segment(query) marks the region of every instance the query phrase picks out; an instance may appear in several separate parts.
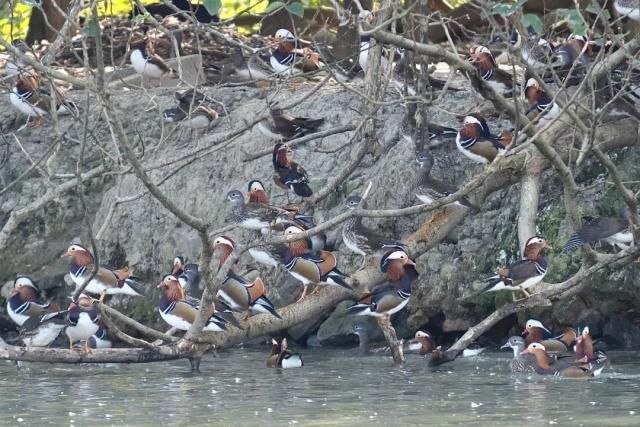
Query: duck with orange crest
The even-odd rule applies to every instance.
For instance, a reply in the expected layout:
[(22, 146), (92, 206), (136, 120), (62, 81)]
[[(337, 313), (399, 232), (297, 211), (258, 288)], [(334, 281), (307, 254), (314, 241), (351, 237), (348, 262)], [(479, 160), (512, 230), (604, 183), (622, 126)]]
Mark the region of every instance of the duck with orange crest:
[(24, 275), (18, 275), (15, 279), (7, 303), (7, 312), (12, 321), (21, 327), (29, 317), (42, 313), (46, 313), (58, 310), (48, 303), (43, 303), (39, 301), (41, 295), (41, 291), (37, 284), (31, 277)]
[(285, 369), (292, 368), (298, 368), (303, 367), (304, 363), (301, 354), (297, 353), (292, 353), (288, 348), (287, 338), (277, 339), (272, 338), (272, 348), (271, 353), (267, 360), (267, 367), (274, 368), (281, 368)]
[(525, 325), (525, 329), (522, 334), (526, 339), (526, 344), (537, 342), (543, 344), (548, 352), (552, 352), (565, 353), (572, 350), (577, 337), (576, 331), (572, 328), (568, 327), (563, 330), (563, 333), (558, 336), (551, 337), (552, 333), (540, 321), (533, 319), (529, 319)]
[(73, 349), (74, 343), (81, 341), (84, 342), (84, 350), (87, 351), (88, 339), (98, 331), (99, 327), (100, 315), (94, 306), (91, 298), (85, 294), (81, 294), (78, 298), (77, 302), (73, 302), (69, 305), (67, 317), (67, 326), (64, 331), (69, 340), (70, 349)]
[(606, 365), (604, 364), (597, 365), (577, 364), (572, 360), (568, 361), (559, 361), (552, 365), (546, 349), (541, 343), (531, 343), (522, 351), (521, 355), (533, 354), (535, 357), (533, 368), (535, 372), (541, 375), (548, 375), (577, 378), (583, 378), (592, 377), (600, 375)]
[(497, 156), (505, 152), (507, 148), (500, 136), (492, 134), (486, 121), (480, 114), (470, 114), (464, 117), (463, 126), (459, 131), (456, 140), (457, 147), (460, 152), (473, 161), (486, 164), (494, 161)]

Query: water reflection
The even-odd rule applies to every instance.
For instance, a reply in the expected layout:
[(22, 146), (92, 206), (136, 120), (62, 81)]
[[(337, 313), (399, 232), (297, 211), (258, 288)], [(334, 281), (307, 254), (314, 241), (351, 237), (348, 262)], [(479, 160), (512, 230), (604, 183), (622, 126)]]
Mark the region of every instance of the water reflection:
[(0, 363), (0, 421), (3, 425), (118, 424), (141, 425), (179, 424), (242, 425), (314, 425), (333, 426), (356, 425), (515, 425), (523, 421), (527, 424), (594, 425), (613, 425), (638, 424), (640, 413), (639, 375), (637, 369), (640, 358), (626, 354), (612, 354), (613, 366), (603, 377), (591, 380), (538, 377), (533, 375), (513, 376), (508, 369), (508, 357), (504, 354), (484, 354), (478, 358), (461, 360), (435, 371), (431, 370), (422, 359), (413, 356), (404, 367), (391, 367), (389, 358), (384, 356), (360, 357), (350, 351), (326, 350), (305, 352), (305, 368), (298, 370), (276, 370), (264, 368), (266, 351), (246, 349), (231, 351), (203, 361), (203, 375), (188, 374), (188, 362), (178, 362), (138, 365), (74, 366), (33, 364), (17, 372), (11, 363)]

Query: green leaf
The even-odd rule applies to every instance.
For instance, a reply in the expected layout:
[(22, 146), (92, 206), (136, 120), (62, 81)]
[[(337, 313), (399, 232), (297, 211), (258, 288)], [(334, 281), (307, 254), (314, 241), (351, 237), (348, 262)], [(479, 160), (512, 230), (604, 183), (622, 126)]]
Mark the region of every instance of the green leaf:
[(273, 12), (285, 6), (285, 3), (282, 1), (273, 1), (275, 2), (271, 2), (266, 8), (264, 12), (266, 14), (272, 13)]
[(544, 24), (542, 20), (538, 15), (534, 14), (523, 14), (522, 21), (525, 27), (529, 26), (534, 29), (535, 33), (542, 34), (544, 30)]
[(288, 12), (292, 14), (302, 18), (304, 15), (304, 7), (302, 3), (298, 2), (294, 2), (290, 4), (289, 4), (285, 7)]
[(567, 22), (570, 27), (575, 35), (586, 35), (587, 31), (587, 27), (582, 17), (578, 11), (571, 9), (573, 10), (569, 10), (567, 18)]
[(491, 9), (491, 13), (495, 15), (495, 14), (503, 16), (508, 16), (512, 14), (516, 11), (522, 8), (522, 7), (528, 0), (518, 0), (517, 2), (512, 4), (504, 3), (496, 3), (492, 4)]
[(86, 21), (86, 22), (84, 26), (84, 33), (89, 37), (95, 38), (99, 36), (100, 32), (99, 24), (98, 23), (95, 19), (91, 18)]
[(221, 0), (202, 0), (202, 3), (208, 13), (212, 15), (217, 14), (221, 6)]

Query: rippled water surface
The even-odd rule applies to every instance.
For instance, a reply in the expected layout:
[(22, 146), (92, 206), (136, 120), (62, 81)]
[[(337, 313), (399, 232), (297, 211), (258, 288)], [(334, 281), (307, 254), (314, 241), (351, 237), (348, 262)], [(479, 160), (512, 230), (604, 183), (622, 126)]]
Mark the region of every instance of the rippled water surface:
[(585, 380), (513, 375), (508, 370), (509, 353), (492, 353), (474, 358), (458, 360), (435, 371), (426, 366), (424, 359), (410, 355), (404, 367), (393, 367), (388, 356), (379, 355), (362, 357), (355, 351), (337, 350), (307, 350), (303, 352), (306, 365), (301, 369), (279, 370), (265, 368), (266, 350), (236, 349), (202, 361), (202, 374), (188, 374), (188, 362), (182, 361), (141, 365), (56, 365), (32, 364), (18, 372), (10, 362), (0, 362), (0, 425), (115, 425), (262, 425), (382, 425), (386, 426), (425, 425), (591, 425), (595, 426), (640, 425), (640, 356), (623, 353), (610, 354), (613, 364), (601, 377)]

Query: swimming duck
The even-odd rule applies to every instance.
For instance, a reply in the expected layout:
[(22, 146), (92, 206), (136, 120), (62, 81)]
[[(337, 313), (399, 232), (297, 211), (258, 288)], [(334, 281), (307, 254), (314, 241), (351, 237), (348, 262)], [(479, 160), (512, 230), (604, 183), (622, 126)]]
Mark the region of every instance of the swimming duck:
[[(184, 299), (184, 292), (177, 278), (172, 275), (165, 275), (161, 282), (157, 287), (162, 289), (163, 293), (158, 306), (161, 317), (172, 327), (185, 331), (189, 329), (195, 320), (199, 310), (187, 303)], [(210, 316), (203, 330), (205, 331), (218, 332), (225, 330), (227, 322), (216, 315), (215, 308), (212, 306), (210, 310)]]
[[(100, 295), (100, 301), (103, 301), (106, 295), (112, 295), (121, 294), (133, 296), (144, 296), (144, 284), (140, 282), (138, 278), (132, 276), (132, 272), (127, 269), (117, 270), (110, 270), (103, 267), (98, 267), (97, 273), (89, 282), (83, 291), (90, 293)], [(89, 250), (81, 245), (73, 243), (61, 257), (67, 257), (71, 259), (69, 270), (70, 277), (77, 286), (81, 286), (84, 282), (86, 278), (90, 277), (93, 267), (94, 260), (93, 256)]]
[[(256, 278), (253, 282), (249, 282), (236, 274), (230, 269), (217, 294), (217, 298), (225, 302), (232, 310), (239, 311), (249, 311), (255, 313), (268, 313), (278, 318), (282, 318), (275, 309), (273, 304), (266, 295), (266, 288), (263, 282), (260, 278)], [(213, 243), (214, 250), (220, 250), (222, 253), (220, 257), (220, 268), (224, 264), (235, 248), (235, 242), (230, 238), (226, 236), (220, 236), (215, 239)]]
[(575, 360), (580, 363), (588, 363), (590, 367), (595, 368), (602, 366), (606, 366), (608, 363), (608, 357), (604, 352), (594, 349), (594, 344), (588, 325), (581, 330), (579, 335), (578, 335), (574, 349), (575, 353)]
[(84, 341), (86, 351), (87, 347), (87, 340), (98, 331), (99, 327), (100, 316), (94, 306), (91, 298), (85, 294), (80, 294), (77, 302), (72, 302), (69, 306), (67, 316), (67, 325), (65, 329), (65, 333), (69, 340), (70, 349), (72, 349), (75, 342), (80, 341)]
[(535, 372), (542, 375), (550, 375), (576, 378), (591, 377), (599, 375), (605, 367), (604, 365), (600, 366), (576, 365), (573, 361), (565, 362), (560, 361), (552, 366), (549, 362), (549, 357), (545, 347), (539, 343), (531, 343), (520, 355), (534, 354), (536, 361), (534, 367)]
[(529, 319), (525, 325), (525, 329), (522, 334), (526, 339), (526, 344), (537, 342), (543, 344), (548, 352), (555, 352), (564, 353), (573, 349), (573, 345), (577, 337), (576, 331), (572, 328), (566, 328), (560, 336), (552, 338), (545, 339), (544, 332), (551, 333), (540, 321), (533, 319)]
[(272, 339), (272, 349), (271, 354), (267, 360), (267, 367), (274, 368), (281, 368), (285, 369), (290, 368), (298, 368), (303, 367), (304, 364), (300, 353), (293, 353), (289, 351), (286, 338), (283, 338), (280, 343), (276, 339)]
[(432, 337), (427, 332), (421, 331), (417, 331), (413, 339), (408, 342), (408, 346), (407, 350), (410, 351), (417, 352), (418, 354), (423, 356), (431, 352), (435, 346)]
[(42, 292), (30, 276), (18, 275), (15, 280), (7, 302), (7, 312), (12, 321), (21, 327), (28, 318), (37, 314), (48, 313), (52, 311), (49, 303), (42, 303), (37, 300)]
[(510, 370), (516, 373), (531, 372), (535, 372), (534, 366), (535, 364), (535, 356), (531, 355), (522, 355), (522, 353), (525, 349), (527, 345), (524, 339), (519, 336), (511, 336), (505, 344), (500, 347), (501, 349), (510, 348), (513, 350), (513, 357), (510, 362)]

